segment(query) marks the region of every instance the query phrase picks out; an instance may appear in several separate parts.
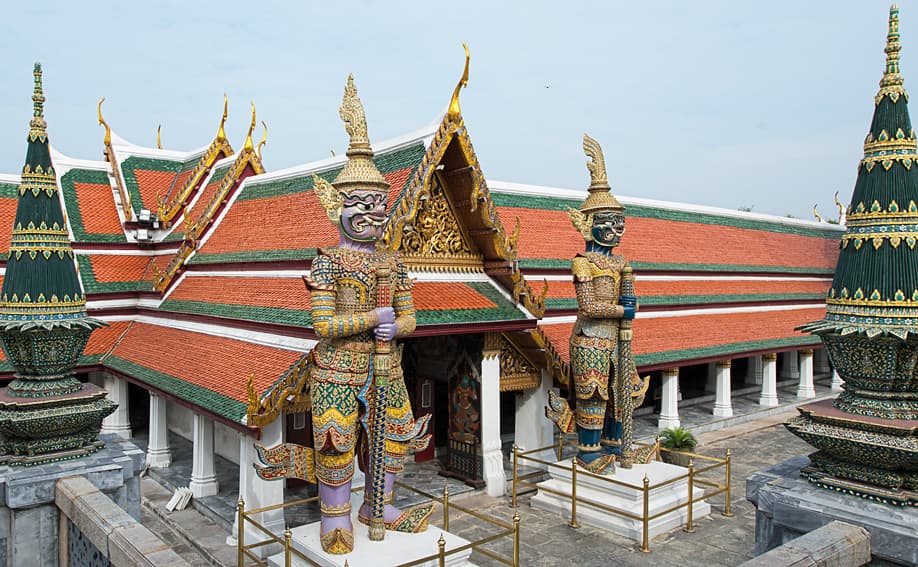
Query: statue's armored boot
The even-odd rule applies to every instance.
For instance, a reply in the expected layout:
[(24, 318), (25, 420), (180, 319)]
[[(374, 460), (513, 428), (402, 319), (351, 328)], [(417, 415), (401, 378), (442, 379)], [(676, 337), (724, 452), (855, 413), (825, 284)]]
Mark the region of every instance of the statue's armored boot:
[(600, 443), (602, 447), (601, 451), (606, 454), (611, 454), (620, 457), (621, 451), (622, 423), (610, 417), (605, 417)]
[[(385, 476), (384, 509), (384, 525), (387, 530), (409, 533), (420, 533), (427, 529), (429, 520), (434, 510), (434, 503), (423, 504), (409, 508), (403, 511), (393, 505), (394, 499), (394, 488), (396, 473), (386, 471)], [(358, 513), (358, 520), (365, 525), (369, 525), (372, 514), (371, 489), (371, 477), (367, 474), (364, 495), (364, 501)]]
[(578, 439), (578, 452), (575, 458), (578, 465), (590, 472), (596, 474), (613, 474), (616, 457), (614, 454), (606, 453), (601, 450), (600, 440), (601, 430), (597, 429), (588, 429), (578, 425), (577, 427)]
[(354, 536), (353, 527), (350, 515), (351, 511), (350, 495), (351, 491), (351, 482), (350, 481), (338, 486), (328, 485), (322, 482), (318, 483), (320, 500), (321, 519), (320, 540), (323, 551), (332, 554), (340, 555), (351, 553), (354, 548)]

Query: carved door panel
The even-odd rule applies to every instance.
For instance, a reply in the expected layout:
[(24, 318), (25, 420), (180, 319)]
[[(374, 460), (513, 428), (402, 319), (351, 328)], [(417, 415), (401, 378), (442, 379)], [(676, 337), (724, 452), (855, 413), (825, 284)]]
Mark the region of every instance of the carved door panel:
[[(415, 381), (415, 389), (412, 409), (416, 420), (426, 415), (432, 414), (429, 430), (430, 434), (434, 432), (435, 412), (435, 383), (432, 378), (422, 377), (418, 377)], [(415, 462), (422, 462), (434, 459), (435, 453), (436, 439), (432, 439), (427, 448), (423, 451), (415, 454)]]

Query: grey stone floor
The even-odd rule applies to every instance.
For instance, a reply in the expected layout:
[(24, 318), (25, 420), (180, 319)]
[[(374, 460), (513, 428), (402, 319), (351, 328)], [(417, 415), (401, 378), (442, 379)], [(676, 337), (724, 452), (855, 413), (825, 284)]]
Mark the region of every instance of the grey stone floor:
[[(522, 496), (519, 503), (521, 522), (521, 566), (605, 566), (612, 563), (620, 565), (660, 565), (666, 567), (702, 567), (733, 566), (751, 558), (754, 545), (754, 507), (745, 500), (745, 478), (755, 471), (795, 455), (808, 454), (813, 449), (786, 431), (781, 424), (796, 413), (792, 410), (781, 414), (769, 416), (721, 430), (699, 434), (699, 452), (720, 456), (730, 447), (733, 455), (732, 505), (735, 516), (731, 518), (722, 516), (724, 496), (711, 497), (712, 515), (698, 520), (695, 533), (686, 533), (678, 529), (651, 540), (651, 553), (645, 555), (633, 541), (587, 526), (576, 529), (569, 528), (562, 517), (533, 509), (529, 505), (530, 494)], [(157, 533), (166, 528), (173, 535), (161, 536), (167, 541), (175, 541), (187, 558), (196, 552), (203, 558), (196, 565), (233, 565), (235, 548), (224, 543), (228, 532), (193, 509), (171, 514), (161, 510), (170, 493), (148, 478), (144, 483), (145, 519), (153, 509), (158, 525), (149, 527)], [(491, 499), (479, 490), (456, 496), (451, 501), (510, 523), (514, 512), (509, 496)], [(495, 529), (455, 511), (451, 516), (450, 531), (469, 539), (475, 539), (494, 533)], [(511, 552), (512, 540), (506, 539), (488, 545), (488, 549), (508, 557)], [(476, 552), (472, 560), (483, 567), (500, 564)], [(439, 509), (429, 529), (437, 529), (442, 524)]]

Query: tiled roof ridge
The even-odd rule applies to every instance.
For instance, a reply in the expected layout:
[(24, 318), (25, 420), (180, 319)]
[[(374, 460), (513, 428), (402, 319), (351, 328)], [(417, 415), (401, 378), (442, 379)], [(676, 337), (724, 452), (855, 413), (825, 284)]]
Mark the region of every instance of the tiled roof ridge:
[(106, 352), (102, 354), (99, 360), (103, 364), (111, 355), (127, 334), (130, 329), (134, 326), (135, 322), (134, 320), (130, 320), (129, 324), (125, 328), (112, 344), (110, 348)]
[[(813, 227), (840, 232), (844, 232), (844, 225), (836, 225), (832, 223), (823, 223), (813, 220), (793, 218), (784, 216), (737, 210), (714, 206), (647, 198), (625, 196), (618, 194), (617, 198), (624, 206), (633, 205), (679, 211), (701, 213), (719, 216), (762, 221), (791, 225)], [(574, 201), (582, 201), (587, 195), (586, 190), (554, 187), (495, 180), (488, 180), (488, 184), (492, 192), (500, 194), (532, 196), (553, 199), (568, 199)]]

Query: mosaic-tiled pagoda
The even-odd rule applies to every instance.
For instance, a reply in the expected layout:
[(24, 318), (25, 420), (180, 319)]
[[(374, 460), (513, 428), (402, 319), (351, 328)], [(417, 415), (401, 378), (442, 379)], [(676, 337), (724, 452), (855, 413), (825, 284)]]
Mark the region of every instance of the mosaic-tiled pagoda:
[(50, 153), (43, 108), (44, 101), (40, 64), (35, 64), (34, 114), (30, 124), (26, 162), (23, 170), (5, 275), (0, 293), (0, 341), (6, 356), (17, 372), (8, 387), (0, 389), (0, 461), (13, 464), (29, 465), (75, 457), (93, 452), (102, 445), (97, 439), (103, 418), (115, 410), (116, 405), (107, 399), (105, 390), (91, 384), (82, 384), (72, 372), (93, 330), (106, 324), (87, 316), (85, 299), (77, 274)]
[(834, 367), (845, 380), (844, 390), (835, 401), (828, 400), (799, 407), (801, 414), (786, 424), (788, 429), (818, 449), (810, 458), (812, 464), (801, 472), (807, 479), (824, 487), (902, 506), (918, 506), (918, 298), (918, 153), (907, 105), (908, 98), (899, 69), (900, 46), (898, 10), (894, 5), (890, 11), (886, 67), (875, 102), (874, 116), (864, 147), (852, 200), (847, 211), (847, 230), (843, 236), (834, 279), (827, 297), (826, 318), (799, 328), (821, 336)]

